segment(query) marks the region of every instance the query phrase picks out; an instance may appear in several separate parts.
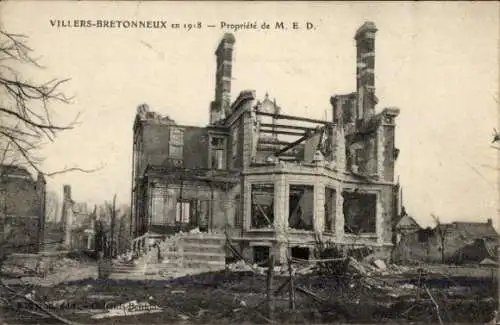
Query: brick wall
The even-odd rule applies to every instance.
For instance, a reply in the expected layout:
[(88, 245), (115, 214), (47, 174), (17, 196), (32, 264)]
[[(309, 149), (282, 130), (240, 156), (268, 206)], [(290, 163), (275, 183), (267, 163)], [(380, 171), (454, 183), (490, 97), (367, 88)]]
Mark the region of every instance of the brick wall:
[(163, 124), (154, 124), (146, 123), (143, 125), (142, 140), (141, 138), (143, 148), (141, 161), (144, 168), (148, 165), (146, 164), (165, 166), (172, 166), (173, 164), (169, 155), (169, 150), (170, 130), (174, 127), (178, 127), (184, 130), (183, 153), (183, 166), (186, 168), (208, 168), (208, 133), (207, 128), (186, 126), (178, 126)]
[[(0, 220), (0, 238), (8, 242), (2, 243), (18, 252), (36, 252), (39, 248), (39, 244), (43, 239), (45, 203), (45, 182), (41, 176), (37, 182), (30, 178), (10, 177), (3, 177), (0, 181)], [(23, 247), (16, 247), (23, 245)]]

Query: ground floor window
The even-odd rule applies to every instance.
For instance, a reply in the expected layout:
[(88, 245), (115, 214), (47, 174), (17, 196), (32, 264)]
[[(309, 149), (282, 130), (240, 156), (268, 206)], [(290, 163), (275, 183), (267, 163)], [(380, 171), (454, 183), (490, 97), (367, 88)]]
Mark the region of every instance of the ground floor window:
[(376, 211), (377, 195), (372, 193), (363, 193), (354, 191), (352, 192), (343, 192), (344, 204), (343, 203), (344, 225), (344, 232), (353, 234), (372, 233), (376, 233)]
[(313, 230), (314, 210), (314, 187), (307, 185), (291, 185), (289, 191), (289, 218), (288, 220), (290, 228), (306, 230)]
[(274, 224), (274, 185), (270, 184), (253, 184), (251, 188), (251, 224), (252, 228), (272, 228)]

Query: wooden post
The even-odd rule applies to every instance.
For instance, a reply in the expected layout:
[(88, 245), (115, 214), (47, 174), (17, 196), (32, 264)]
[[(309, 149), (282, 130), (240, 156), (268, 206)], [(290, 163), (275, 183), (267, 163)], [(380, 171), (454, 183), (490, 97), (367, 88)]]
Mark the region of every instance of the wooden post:
[(110, 235), (110, 249), (109, 256), (111, 259), (115, 256), (114, 253), (115, 249), (114, 240), (115, 233), (116, 219), (116, 193), (113, 198), (110, 218), (111, 216)]
[(292, 263), (291, 258), (288, 258), (288, 268), (290, 280), (289, 281), (289, 292), (290, 304), (290, 308), (291, 310), (295, 310), (296, 306), (295, 301), (295, 292), (294, 277), (292, 267)]
[(274, 305), (272, 287), (273, 282), (274, 262), (274, 255), (270, 255), (269, 259), (267, 277), (267, 295), (268, 311), (268, 315), (269, 319), (273, 320), (274, 309)]

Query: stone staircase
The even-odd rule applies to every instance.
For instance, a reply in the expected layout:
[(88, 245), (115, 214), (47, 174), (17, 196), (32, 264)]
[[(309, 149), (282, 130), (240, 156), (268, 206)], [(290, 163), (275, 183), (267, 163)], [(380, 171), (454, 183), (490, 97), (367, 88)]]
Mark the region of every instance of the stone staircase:
[(194, 274), (221, 270), (225, 268), (226, 253), (225, 248), (225, 236), (217, 234), (198, 233), (194, 234), (188, 233), (183, 234), (178, 234), (159, 243), (160, 247), (162, 260), (158, 261), (158, 249), (155, 247), (151, 248), (144, 254), (134, 261), (128, 262), (118, 261), (114, 261), (110, 279), (145, 280), (158, 280), (174, 278)]

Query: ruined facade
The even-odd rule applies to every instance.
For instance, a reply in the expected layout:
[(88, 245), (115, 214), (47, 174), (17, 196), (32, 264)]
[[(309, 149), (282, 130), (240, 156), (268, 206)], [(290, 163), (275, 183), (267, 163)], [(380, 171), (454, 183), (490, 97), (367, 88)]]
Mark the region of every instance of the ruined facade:
[(77, 203), (73, 200), (70, 185), (63, 185), (63, 197), (61, 219), (61, 230), (59, 233), (61, 238), (61, 242), (64, 248), (69, 249), (93, 249), (94, 243), (94, 226), (96, 217), (95, 212), (90, 212), (86, 203)]
[(329, 121), (286, 115), (274, 100), (267, 95), (260, 101), (253, 90), (241, 91), (237, 98), (231, 101), (232, 56), (236, 38), (229, 34), (224, 35), (216, 51), (215, 99), (209, 107), (209, 124), (205, 127), (179, 125), (172, 119), (153, 112), (145, 105), (139, 106), (134, 124), (132, 191), (132, 233), (135, 238), (148, 233), (163, 234), (199, 228), (202, 232), (227, 232), (233, 241), (239, 243), (243, 255), (256, 262), (273, 252), (283, 262), (289, 248), (296, 254), (307, 258), (307, 252), (318, 236), (341, 245), (368, 245), (388, 252), (391, 248), (397, 201), (394, 180), (394, 166), (399, 151), (395, 147), (395, 119), (400, 111), (395, 108), (387, 108), (375, 113), (376, 100), (374, 80), (376, 26), (368, 21), (360, 27), (355, 35), (357, 50), (357, 89), (352, 94), (331, 96), (333, 119)]
[(23, 253), (35, 253), (42, 249), (42, 245), (44, 236), (46, 182), (44, 177), (40, 172), (35, 180), (25, 167), (10, 165), (0, 165), (0, 238), (1, 250)]

